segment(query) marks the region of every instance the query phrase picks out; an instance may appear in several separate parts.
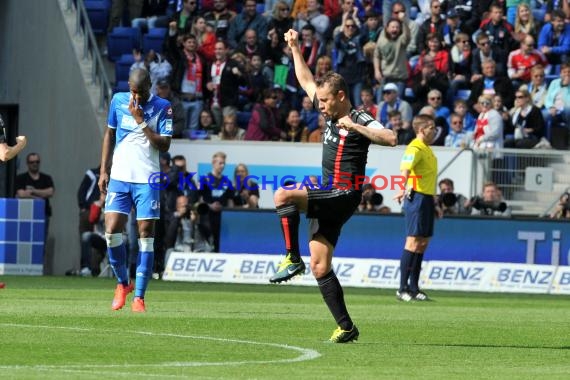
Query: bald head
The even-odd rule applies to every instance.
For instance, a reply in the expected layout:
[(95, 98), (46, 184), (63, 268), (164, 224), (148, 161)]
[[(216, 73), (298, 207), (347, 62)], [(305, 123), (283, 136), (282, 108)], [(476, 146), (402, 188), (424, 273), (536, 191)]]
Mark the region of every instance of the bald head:
[(151, 82), (150, 75), (148, 71), (144, 69), (135, 69), (130, 73), (129, 80), (129, 85), (131, 94), (139, 99), (138, 101), (142, 102), (144, 104), (150, 95)]

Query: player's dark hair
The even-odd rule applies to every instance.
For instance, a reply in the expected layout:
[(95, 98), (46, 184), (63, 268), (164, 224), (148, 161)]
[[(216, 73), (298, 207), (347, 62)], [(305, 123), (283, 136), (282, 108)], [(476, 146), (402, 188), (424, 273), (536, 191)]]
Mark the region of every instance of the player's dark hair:
[(132, 85), (138, 89), (144, 88), (148, 89), (147, 90), (151, 88), (151, 82), (150, 75), (148, 71), (144, 69), (136, 69), (131, 72), (131, 73), (129, 77), (129, 81)]
[(348, 87), (343, 77), (339, 74), (332, 71), (329, 71), (315, 81), (317, 87), (320, 88), (327, 84), (329, 85), (332, 94), (336, 95), (339, 91), (343, 91), (348, 97), (349, 95)]

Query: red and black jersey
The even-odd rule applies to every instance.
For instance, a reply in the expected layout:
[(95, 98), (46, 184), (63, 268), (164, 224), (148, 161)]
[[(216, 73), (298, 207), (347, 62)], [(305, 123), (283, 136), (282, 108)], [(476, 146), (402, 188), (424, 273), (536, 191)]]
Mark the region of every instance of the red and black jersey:
[[(359, 185), (356, 189), (354, 185), (356, 183), (355, 176), (365, 176), (365, 168), (367, 161), (368, 148), (371, 142), (368, 138), (356, 132), (349, 132), (337, 127), (337, 121), (326, 119), (326, 129), (323, 135), (322, 172), (322, 185), (327, 188), (332, 185), (333, 188), (352, 189), (360, 190)], [(358, 124), (375, 128), (383, 128), (381, 124), (377, 121), (366, 111), (352, 108), (350, 114), (352, 121)], [(318, 109), (318, 100), (315, 96), (314, 101), (314, 106)]]

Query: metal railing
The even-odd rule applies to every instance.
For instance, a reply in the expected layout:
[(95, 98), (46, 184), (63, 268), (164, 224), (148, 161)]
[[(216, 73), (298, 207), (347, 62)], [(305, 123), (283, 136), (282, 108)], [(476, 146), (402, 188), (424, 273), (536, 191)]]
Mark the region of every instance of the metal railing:
[(437, 175), (438, 180), (447, 169), (464, 153), (467, 152), (471, 153), (473, 157), (472, 161), (471, 174), (471, 185), (470, 194), (477, 194), (477, 180), (476, 182), (477, 176), (477, 165), (476, 154), (474, 150), (470, 148), (466, 147), (458, 151), (447, 164), (443, 166)]
[(91, 79), (93, 84), (99, 85), (99, 111), (105, 110), (112, 96), (112, 88), (108, 78), (100, 51), (98, 47), (97, 40), (93, 32), (84, 2), (84, 0), (68, 0), (67, 5), (67, 10), (71, 10), (74, 3), (76, 8), (76, 35), (83, 35), (83, 59), (87, 59), (91, 58), (92, 62)]

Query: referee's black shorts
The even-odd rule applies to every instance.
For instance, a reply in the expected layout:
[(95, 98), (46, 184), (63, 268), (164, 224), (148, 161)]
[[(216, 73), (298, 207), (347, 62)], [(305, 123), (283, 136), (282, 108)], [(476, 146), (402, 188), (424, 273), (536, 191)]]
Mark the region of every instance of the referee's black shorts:
[(311, 225), (311, 229), (312, 235), (319, 234), (323, 235), (332, 246), (336, 246), (342, 226), (353, 214), (361, 201), (362, 194), (360, 191), (336, 189), (308, 189), (308, 201), (307, 218), (313, 218), (318, 222), (318, 226)]
[(403, 208), (405, 218), (406, 232), (407, 236), (429, 237), (433, 236), (435, 212), (434, 196), (412, 191), (409, 196), (406, 196), (404, 201)]

